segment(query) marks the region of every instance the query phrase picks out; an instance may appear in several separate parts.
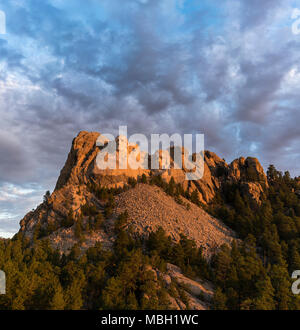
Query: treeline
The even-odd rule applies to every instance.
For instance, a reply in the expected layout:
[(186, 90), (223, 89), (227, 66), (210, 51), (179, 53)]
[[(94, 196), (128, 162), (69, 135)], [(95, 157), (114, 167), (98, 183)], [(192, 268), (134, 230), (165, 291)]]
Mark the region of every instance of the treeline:
[(7, 295), (0, 295), (0, 309), (34, 309), (169, 309), (169, 302), (168, 295), (174, 295), (174, 291), (184, 302), (188, 303), (182, 290), (174, 283), (169, 287), (154, 276), (153, 269), (165, 270), (167, 262), (171, 262), (183, 268), (185, 272), (193, 275), (209, 277), (209, 268), (202, 254), (201, 250), (197, 249), (194, 243), (183, 236), (178, 244), (174, 244), (161, 228), (144, 241), (132, 238), (130, 234), (122, 229), (128, 220), (128, 214), (124, 213), (120, 215), (115, 224), (116, 239), (114, 243), (112, 251), (104, 250), (99, 243), (83, 253), (78, 243), (73, 247), (69, 255), (60, 255), (58, 251), (52, 249), (49, 240), (39, 240), (31, 247), (28, 240), (19, 235), (12, 240), (6, 241), (0, 241), (0, 268), (5, 271), (7, 278)]
[(218, 289), (215, 298), (215, 309), (300, 309), (299, 298), (291, 293), (291, 273), (295, 270), (300, 269), (300, 206), (298, 192), (300, 180), (291, 178), (288, 172), (281, 174), (272, 164), (267, 172), (269, 186), (260, 206), (254, 206), (247, 195), (239, 185), (228, 186), (217, 195), (210, 207), (210, 212), (220, 219), (237, 232), (244, 242), (242, 247), (233, 246), (232, 250), (226, 247), (214, 258), (213, 271)]
[[(126, 228), (129, 220), (127, 213), (121, 214), (115, 222), (114, 230), (116, 237), (111, 251), (107, 251), (97, 244), (83, 253), (78, 242), (67, 257), (52, 249), (48, 240), (39, 240), (52, 230), (37, 228), (33, 248), (24, 237), (18, 235), (12, 240), (0, 241), (0, 269), (4, 270), (7, 276), (7, 295), (0, 295), (0, 309), (169, 309), (168, 295), (174, 296), (175, 292), (188, 306), (188, 302), (182, 291), (174, 282), (169, 288), (154, 276), (153, 269), (164, 271), (168, 262), (179, 266), (186, 275), (210, 280), (216, 285), (216, 291), (212, 308), (217, 309), (300, 309), (300, 298), (291, 292), (291, 273), (300, 268), (300, 227), (299, 180), (291, 178), (288, 172), (283, 174), (270, 165), (267, 174), (269, 188), (265, 191), (261, 206), (254, 206), (241, 185), (227, 185), (216, 197), (207, 210), (237, 232), (242, 241), (231, 246), (223, 246), (208, 264), (194, 242), (183, 236), (178, 244), (174, 243), (161, 228), (156, 232), (151, 233), (147, 239), (134, 239)], [(180, 197), (185, 197), (197, 205), (201, 205), (197, 191), (191, 194), (171, 179), (168, 184), (159, 176), (142, 177), (137, 180), (129, 177), (128, 184), (121, 188), (108, 189), (94, 184), (89, 184), (89, 189), (101, 203), (101, 208), (91, 205), (83, 205), (79, 217), (70, 212), (61, 225), (65, 227), (75, 226), (75, 236), (80, 239), (90, 230), (104, 229), (106, 219), (112, 215), (115, 195), (134, 187), (140, 182), (159, 186), (179, 203), (183, 202)]]

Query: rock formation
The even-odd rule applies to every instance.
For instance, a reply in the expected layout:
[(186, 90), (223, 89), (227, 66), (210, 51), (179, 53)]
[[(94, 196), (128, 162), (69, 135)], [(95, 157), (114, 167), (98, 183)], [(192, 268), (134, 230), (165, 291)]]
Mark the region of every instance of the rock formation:
[[(68, 253), (76, 243), (80, 242), (81, 252), (99, 242), (107, 249), (111, 248), (115, 238), (114, 225), (118, 215), (126, 211), (130, 217), (125, 229), (130, 231), (132, 235), (143, 236), (162, 227), (165, 231), (174, 241), (178, 242), (181, 234), (193, 239), (198, 247), (202, 247), (204, 255), (207, 259), (223, 244), (230, 244), (236, 237), (235, 233), (218, 220), (211, 216), (201, 208), (180, 196), (180, 203), (157, 186), (139, 183), (130, 189), (126, 189), (115, 197), (115, 204), (111, 214), (105, 221), (105, 226), (91, 231), (81, 241), (76, 236), (75, 231), (76, 221), (80, 217), (85, 224), (90, 219), (82, 214), (82, 207), (87, 204), (93, 206), (99, 214), (103, 213), (105, 205), (89, 187), (93, 185), (109, 188), (125, 187), (129, 178), (140, 179), (143, 175), (147, 177), (159, 175), (168, 183), (173, 176), (175, 182), (191, 193), (196, 190), (203, 205), (209, 204), (219, 192), (228, 186), (238, 184), (253, 202), (253, 206), (260, 204), (268, 186), (267, 178), (261, 165), (256, 158), (239, 158), (228, 164), (214, 153), (209, 151), (204, 151), (204, 174), (201, 179), (194, 181), (186, 181), (187, 169), (164, 168), (163, 155), (171, 155), (171, 164), (174, 163), (174, 149), (158, 151), (152, 156), (140, 151), (138, 145), (131, 144), (123, 137), (118, 137), (115, 142), (116, 150), (116, 169), (100, 169), (97, 165), (97, 155), (110, 142), (98, 133), (80, 132), (74, 140), (66, 162), (59, 176), (54, 192), (49, 196), (34, 210), (28, 213), (20, 222), (20, 232), (34, 244), (36, 230), (47, 232), (43, 238), (49, 238), (52, 245), (63, 253)], [(193, 280), (183, 275), (180, 269), (173, 265), (169, 264), (165, 273), (152, 269), (154, 276), (168, 288), (173, 282), (183, 290), (188, 302), (190, 309), (209, 309), (214, 290), (210, 284), (199, 280)], [(131, 153), (137, 160), (149, 165), (152, 157), (156, 157), (160, 167), (154, 171), (146, 168), (132, 169), (129, 164), (127, 169), (120, 168), (121, 163), (128, 162), (126, 154)], [(169, 296), (171, 308), (181, 310), (187, 307), (178, 295)], [(67, 227), (62, 224), (70, 213), (74, 215), (75, 223)], [(184, 161), (185, 150), (180, 150)]]
[[(203, 204), (209, 203), (224, 185), (236, 183), (241, 184), (246, 193), (252, 197), (254, 203), (260, 203), (268, 183), (262, 167), (256, 158), (240, 158), (234, 161), (229, 165), (215, 154), (209, 151), (205, 151), (204, 172), (202, 179), (195, 181), (185, 181), (185, 169), (159, 169), (155, 170), (143, 169), (129, 169), (102, 170), (97, 167), (96, 160), (98, 153), (102, 148), (96, 144), (100, 137), (105, 143), (108, 139), (95, 132), (88, 132), (82, 131), (73, 141), (72, 146), (66, 162), (60, 174), (54, 191), (48, 199), (34, 210), (28, 213), (20, 222), (21, 227), (20, 232), (31, 239), (37, 226), (43, 227), (51, 225), (58, 229), (59, 234), (52, 234), (53, 240), (64, 250), (71, 247), (75, 241), (72, 237), (72, 229), (62, 229), (60, 224), (72, 209), (75, 215), (81, 212), (81, 206), (87, 203), (95, 205), (100, 211), (103, 207), (86, 186), (90, 183), (96, 183), (108, 187), (121, 187), (128, 182), (129, 177), (139, 178), (143, 173), (147, 176), (160, 174), (167, 182), (173, 177), (175, 181), (191, 192), (196, 189), (199, 193), (199, 198)], [(148, 231), (157, 227), (153, 218), (146, 215), (145, 210), (153, 214), (151, 207), (147, 208), (141, 205), (147, 201), (142, 200), (134, 206), (129, 204), (132, 199), (131, 193), (141, 197), (149, 195), (148, 200), (155, 200), (157, 191), (162, 195), (158, 198), (160, 202), (169, 198), (169, 201), (165, 203), (166, 209), (161, 208), (166, 214), (163, 224), (171, 235), (178, 238), (178, 230), (183, 230), (200, 244), (205, 241), (214, 249), (212, 241), (218, 237), (223, 237), (217, 245), (229, 241), (233, 235), (218, 222), (198, 207), (192, 206), (192, 211), (188, 211), (176, 204), (169, 213), (165, 210), (170, 209), (171, 199), (167, 196), (158, 188), (148, 187), (138, 187), (137, 189), (120, 195), (118, 206), (114, 213), (115, 214), (127, 208), (136, 214), (132, 218), (132, 227), (136, 226), (136, 232)], [(136, 149), (136, 156), (147, 158), (151, 161), (150, 156), (141, 153), (136, 145), (131, 145), (127, 141), (121, 140), (129, 152)], [(105, 233), (98, 233), (91, 241), (91, 243), (98, 240), (106, 242), (112, 241)], [(188, 230), (184, 230), (183, 224), (188, 217), (193, 224)], [(120, 137), (116, 141), (118, 157), (120, 153)], [(175, 225), (176, 217), (181, 225)], [(202, 225), (203, 231), (199, 230)], [(210, 228), (215, 228), (213, 232)]]

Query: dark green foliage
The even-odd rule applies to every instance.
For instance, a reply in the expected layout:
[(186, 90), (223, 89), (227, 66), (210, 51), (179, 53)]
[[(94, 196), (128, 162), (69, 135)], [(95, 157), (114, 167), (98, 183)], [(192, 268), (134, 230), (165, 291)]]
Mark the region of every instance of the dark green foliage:
[(200, 206), (199, 194), (197, 190), (194, 190), (191, 195), (191, 199), (190, 197), (192, 203), (196, 204), (196, 205)]
[(165, 191), (168, 195), (173, 196), (176, 194), (176, 185), (175, 181), (173, 177), (172, 176), (169, 182), (166, 186)]
[[(245, 242), (242, 247), (230, 250), (225, 248), (214, 257), (214, 268), (215, 280), (222, 291), (222, 296), (218, 290), (216, 306), (222, 306), (226, 300), (226, 308), (233, 309), (288, 309), (299, 308), (299, 302), (295, 296), (291, 296), (291, 290), (290, 273), (300, 268), (300, 238), (299, 197), (293, 192), (299, 188), (298, 180), (291, 178), (287, 171), (283, 176), (272, 164), (268, 170), (267, 175), (270, 187), (265, 192), (265, 198), (260, 206), (254, 207), (239, 185), (231, 185), (225, 186), (222, 192), (215, 199), (210, 207), (210, 212), (219, 218), (236, 231)], [(252, 176), (250, 171), (248, 179), (254, 181), (259, 179)]]
[(125, 184), (123, 188), (120, 187), (116, 188), (109, 188), (103, 187), (94, 183), (89, 182), (87, 185), (87, 187), (91, 193), (93, 193), (96, 197), (98, 199), (102, 201), (106, 201), (113, 196), (117, 195), (129, 189), (129, 186)]
[(140, 182), (146, 184), (148, 182), (147, 179), (146, 175), (144, 173), (141, 178)]
[[(300, 268), (300, 209), (299, 196), (294, 192), (300, 190), (299, 181), (291, 178), (288, 172), (283, 174), (270, 165), (268, 172), (269, 187), (260, 206), (254, 206), (239, 184), (227, 184), (207, 209), (236, 231), (243, 242), (238, 244), (234, 242), (231, 247), (223, 246), (218, 253), (213, 256), (210, 265), (204, 258), (201, 249), (197, 248), (194, 242), (182, 235), (179, 243), (175, 244), (161, 228), (150, 234), (148, 239), (143, 240), (132, 237), (128, 231), (124, 231), (128, 222), (128, 213), (122, 213), (115, 222), (115, 239), (112, 251), (104, 250), (99, 242), (83, 254), (80, 243), (75, 244), (68, 256), (59, 254), (50, 247), (49, 241), (39, 239), (58, 229), (59, 223), (46, 224), (42, 222), (37, 224), (34, 233), (34, 246), (30, 246), (28, 240), (18, 234), (12, 240), (0, 241), (0, 268), (7, 273), (7, 295), (0, 295), (0, 309), (168, 309), (167, 293), (177, 295), (184, 303), (189, 302), (183, 290), (174, 283), (166, 290), (162, 284), (154, 278), (153, 267), (165, 271), (167, 263), (172, 263), (180, 267), (186, 275), (210, 280), (214, 282), (216, 289), (212, 305), (213, 309), (268, 310), (300, 309), (300, 298), (291, 294), (291, 285), (290, 274), (295, 270)], [(129, 187), (109, 189), (93, 184), (89, 184), (90, 191), (99, 199), (100, 207), (85, 204), (82, 208), (82, 216), (74, 216), (72, 210), (62, 222), (62, 226), (67, 228), (74, 225), (75, 234), (80, 240), (86, 231), (102, 229), (105, 220), (102, 214), (102, 206), (106, 218), (111, 217), (114, 207), (114, 196)], [(198, 192), (183, 191), (182, 187), (176, 183), (172, 177), (168, 184), (159, 176), (152, 176), (148, 179), (142, 177), (141, 182), (157, 185), (181, 204), (183, 196), (200, 206)], [(250, 170), (246, 173), (250, 181), (258, 180)], [(129, 186), (134, 187), (136, 182), (130, 179)]]
[(50, 190), (46, 191), (45, 195), (43, 197), (43, 201), (46, 203), (48, 203), (48, 201), (51, 195), (50, 191), (48, 191)]
[(66, 218), (64, 218), (62, 222), (62, 226), (66, 228), (72, 227), (75, 222), (74, 217), (73, 211), (71, 210), (70, 210)]
[(83, 224), (82, 217), (78, 217), (78, 218), (75, 224), (75, 232), (74, 230), (75, 236), (77, 239), (81, 239), (83, 234)]
[(86, 204), (81, 206), (81, 211), (84, 216), (93, 216), (97, 215), (98, 211), (97, 212), (97, 207), (94, 205), (90, 205), (86, 203)]
[(108, 200), (105, 206), (104, 214), (106, 219), (111, 217), (111, 215), (112, 215), (115, 204), (114, 197), (113, 195), (109, 195)]
[(100, 213), (95, 217), (93, 225), (91, 227), (96, 230), (97, 230), (101, 229), (104, 222), (104, 218), (102, 214)]
[(156, 185), (162, 188), (166, 187), (166, 182), (163, 180), (161, 175), (151, 175), (150, 180), (150, 184), (152, 185)]
[(129, 177), (128, 180), (128, 184), (133, 188), (136, 186), (137, 182), (137, 180), (135, 178), (131, 177)]
[(227, 308), (226, 301), (227, 303), (227, 298), (226, 296), (219, 287), (218, 287), (215, 292), (213, 300), (213, 304), (212, 308), (215, 310), (226, 310)]
[(54, 232), (59, 228), (59, 224), (54, 222), (49, 222), (47, 226), (47, 231), (46, 236), (47, 236)]
[(220, 252), (214, 257), (212, 263), (214, 280), (219, 288), (214, 303), (214, 309), (273, 309), (275, 305), (274, 294), (274, 290), (271, 283), (270, 278), (267, 274), (262, 262), (255, 250), (255, 243), (252, 236), (239, 248), (234, 243), (231, 249), (224, 246)]
[[(167, 182), (163, 180), (161, 175), (153, 175), (151, 176), (150, 177), (150, 183), (151, 185), (155, 185), (163, 189), (165, 193), (166, 193), (170, 196), (174, 197), (174, 199), (177, 203), (182, 205), (183, 203), (182, 198), (181, 200), (180, 196), (184, 197), (188, 199), (192, 199), (188, 191), (185, 192), (181, 184), (176, 184), (174, 179), (173, 176), (167, 184)], [(199, 196), (194, 196), (193, 202), (199, 206), (200, 206)]]
[(227, 175), (227, 169), (223, 166), (217, 166), (216, 172), (216, 176), (219, 177), (223, 177), (221, 176)]
[(166, 262), (172, 263), (178, 265), (187, 275), (192, 277), (197, 276), (208, 279), (211, 277), (209, 266), (204, 258), (202, 254), (202, 250), (197, 248), (195, 242), (186, 238), (184, 235), (182, 235), (179, 243), (175, 245), (172, 241), (170, 237), (167, 237), (163, 229), (161, 227), (155, 232), (150, 233), (147, 245), (151, 257), (158, 256)]
[[(167, 297), (168, 291), (160, 281), (154, 275), (153, 266), (163, 269), (166, 262), (172, 262), (182, 267), (185, 272), (200, 276), (206, 276), (209, 268), (202, 256), (201, 250), (197, 249), (194, 243), (183, 236), (179, 244), (175, 244), (160, 229), (144, 242), (133, 238), (126, 232), (121, 229), (121, 224), (125, 224), (128, 218), (128, 214), (121, 214), (119, 218), (119, 225), (112, 252), (103, 249), (100, 242), (83, 253), (79, 244), (75, 244), (68, 256), (60, 254), (51, 248), (48, 240), (37, 241), (34, 247), (30, 248), (27, 240), (20, 235), (13, 240), (0, 242), (0, 268), (7, 273), (7, 295), (0, 297), (0, 309), (166, 309), (170, 307)], [(177, 287), (177, 293), (184, 303), (189, 302), (183, 290)], [(75, 226), (83, 226), (81, 218), (77, 218)]]
[(123, 212), (125, 213), (120, 214), (115, 222), (115, 231), (118, 232), (124, 228), (128, 221), (129, 216), (127, 211)]
[(179, 197), (181, 196), (175, 196), (174, 199), (176, 202), (177, 203), (181, 205), (185, 205), (184, 204), (183, 200)]
[(268, 181), (271, 182), (279, 179), (281, 175), (281, 173), (276, 170), (275, 166), (271, 164), (268, 169), (267, 174)]

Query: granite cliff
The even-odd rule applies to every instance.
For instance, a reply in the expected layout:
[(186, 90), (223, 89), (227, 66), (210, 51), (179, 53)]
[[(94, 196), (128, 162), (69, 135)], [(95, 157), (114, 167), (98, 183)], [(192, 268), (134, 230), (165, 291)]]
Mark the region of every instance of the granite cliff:
[[(32, 240), (37, 227), (45, 231), (49, 225), (52, 229), (50, 235), (55, 246), (66, 252), (75, 244), (74, 231), (72, 227), (64, 228), (61, 224), (71, 211), (76, 215), (81, 215), (82, 206), (86, 204), (95, 206), (98, 211), (103, 213), (104, 206), (89, 188), (91, 184), (109, 188), (124, 187), (128, 182), (129, 178), (139, 179), (143, 174), (147, 177), (159, 174), (168, 183), (173, 176), (174, 181), (190, 192), (197, 191), (200, 200), (204, 206), (212, 201), (218, 192), (225, 186), (229, 184), (240, 184), (255, 204), (260, 204), (264, 196), (264, 192), (268, 185), (264, 171), (258, 160), (254, 158), (239, 158), (228, 164), (214, 153), (209, 151), (205, 151), (204, 164), (204, 174), (201, 180), (193, 181), (185, 181), (185, 169), (165, 169), (152, 170), (142, 169), (134, 170), (130, 169), (100, 170), (96, 164), (96, 158), (100, 149), (96, 144), (100, 134), (95, 132), (86, 132), (82, 131), (74, 140), (66, 162), (59, 176), (54, 192), (40, 205), (34, 210), (28, 213), (20, 222), (20, 232)], [(89, 247), (97, 241), (101, 241), (108, 248), (113, 240), (113, 235), (110, 227), (120, 212), (127, 210), (130, 216), (130, 223), (128, 227), (135, 232), (142, 235), (162, 225), (174, 240), (178, 240), (179, 233), (183, 232), (190, 238), (194, 239), (199, 246), (203, 246), (208, 256), (219, 246), (232, 240), (234, 233), (218, 220), (209, 215), (202, 209), (183, 199), (181, 206), (159, 188), (139, 183), (137, 186), (118, 195), (115, 207), (110, 218), (107, 222), (105, 231), (101, 230), (94, 232), (87, 236), (83, 246)], [(126, 140), (128, 152), (137, 149), (140, 158), (138, 146), (130, 145)], [(117, 138), (117, 146), (119, 146), (119, 138)], [(119, 147), (116, 152), (119, 156)], [(148, 155), (142, 155), (151, 159)]]

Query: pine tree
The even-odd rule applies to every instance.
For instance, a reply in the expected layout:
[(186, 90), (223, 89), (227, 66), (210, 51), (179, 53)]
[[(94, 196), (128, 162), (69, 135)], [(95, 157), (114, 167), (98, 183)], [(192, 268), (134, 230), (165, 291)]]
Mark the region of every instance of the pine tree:
[(274, 289), (271, 282), (270, 277), (266, 275), (265, 277), (259, 280), (256, 284), (256, 288), (258, 292), (258, 296), (254, 301), (254, 303), (255, 309), (260, 310), (272, 310), (275, 308), (274, 297)]
[(63, 291), (62, 287), (59, 285), (55, 288), (55, 292), (51, 301), (50, 305), (50, 309), (53, 310), (63, 310), (65, 307), (65, 302), (64, 298)]
[(215, 292), (213, 299), (212, 309), (213, 308), (215, 310), (227, 310), (226, 302), (227, 300), (226, 295), (222, 292), (221, 288), (218, 287)]
[(278, 172), (275, 167), (275, 166), (271, 164), (268, 168), (267, 173), (268, 182), (269, 181), (273, 181), (277, 179), (278, 177)]
[(147, 182), (147, 178), (145, 174), (143, 174), (141, 178), (141, 183), (146, 184)]
[(83, 226), (82, 219), (83, 218), (79, 217), (76, 222), (75, 226), (75, 230), (74, 232), (75, 236), (77, 239), (81, 239), (82, 238), (83, 230)]
[(276, 309), (282, 310), (286, 310), (289, 309), (289, 306), (291, 302), (291, 281), (286, 266), (283, 264), (275, 264), (272, 266), (271, 273), (271, 277), (273, 286), (275, 290)]
[(138, 308), (138, 302), (134, 293), (135, 292), (130, 291), (126, 298), (126, 304), (127, 308), (125, 309), (132, 310), (137, 310)]
[(290, 268), (291, 272), (295, 271), (300, 269), (300, 255), (296, 246), (293, 246), (291, 252), (291, 257)]
[(192, 203), (196, 204), (196, 205), (200, 206), (201, 202), (200, 204), (199, 195), (199, 194), (197, 190), (194, 190), (191, 195), (191, 199)]
[(234, 204), (235, 210), (240, 214), (244, 213), (244, 212), (246, 208), (245, 204), (238, 190), (236, 190)]
[(50, 191), (48, 191), (50, 190), (46, 191), (45, 195), (43, 197), (43, 201), (46, 203), (48, 203), (48, 201), (51, 195)]
[(65, 293), (66, 301), (66, 309), (71, 310), (80, 310), (83, 304), (82, 289), (79, 281), (74, 281), (66, 290), (66, 295)]
[(113, 277), (108, 280), (108, 281), (106, 286), (103, 292), (102, 298), (104, 307), (106, 309), (125, 309), (126, 307), (126, 303), (123, 294), (123, 288), (122, 283), (119, 278)]
[(214, 263), (214, 274), (216, 283), (221, 287), (225, 287), (227, 279), (228, 279), (228, 274), (231, 264), (232, 260), (229, 247), (224, 245), (225, 246), (222, 246), (220, 251), (215, 258)]
[(74, 222), (75, 222), (74, 217), (73, 210), (71, 209), (68, 214), (66, 218), (63, 219), (62, 224), (63, 227), (68, 228), (72, 226), (73, 226)]

